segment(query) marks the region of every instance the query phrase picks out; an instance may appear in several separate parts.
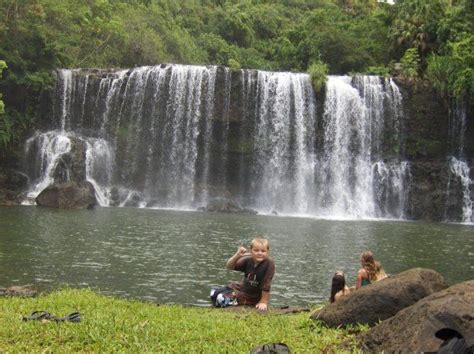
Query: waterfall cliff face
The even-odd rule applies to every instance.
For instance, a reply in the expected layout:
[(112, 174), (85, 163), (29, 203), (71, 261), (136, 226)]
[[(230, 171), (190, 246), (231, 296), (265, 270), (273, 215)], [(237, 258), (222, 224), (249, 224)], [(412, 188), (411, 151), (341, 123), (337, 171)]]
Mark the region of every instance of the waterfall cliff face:
[(53, 106), (54, 124), (49, 131), (37, 134), (27, 143), (32, 197), (53, 180), (51, 173), (60, 155), (69, 152), (72, 139), (80, 140), (86, 145), (85, 176), (94, 185), (100, 205), (110, 205), (192, 209), (204, 206), (216, 199), (230, 199), (260, 212), (335, 218), (405, 218), (409, 209), (410, 163), (404, 160), (404, 118), (402, 100), (398, 88), (391, 79), (365, 76), (354, 77), (330, 76), (325, 94), (320, 97), (313, 91), (308, 75), (244, 70), (232, 72), (228, 68), (209, 66), (161, 65), (116, 71), (78, 70), (58, 70)]

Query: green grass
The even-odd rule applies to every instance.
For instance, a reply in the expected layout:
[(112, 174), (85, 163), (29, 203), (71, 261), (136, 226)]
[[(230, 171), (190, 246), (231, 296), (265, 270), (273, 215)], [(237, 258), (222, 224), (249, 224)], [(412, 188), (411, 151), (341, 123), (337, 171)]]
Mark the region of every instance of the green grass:
[[(315, 353), (327, 350), (335, 351), (335, 346), (352, 337), (357, 330), (328, 329), (310, 320), (308, 312), (304, 313), (282, 315), (273, 313), (259, 314), (249, 310), (237, 312), (207, 308), (189, 307), (177, 305), (157, 305), (138, 301), (134, 301), (101, 295), (90, 290), (63, 289), (34, 298), (0, 298), (0, 352), (106, 352), (117, 351), (121, 352), (234, 353), (247, 353), (255, 346), (271, 342), (285, 342), (294, 353)], [(57, 316), (63, 316), (78, 310), (83, 318), (80, 323), (44, 321), (22, 321), (22, 316), (31, 314), (34, 310), (45, 310)]]

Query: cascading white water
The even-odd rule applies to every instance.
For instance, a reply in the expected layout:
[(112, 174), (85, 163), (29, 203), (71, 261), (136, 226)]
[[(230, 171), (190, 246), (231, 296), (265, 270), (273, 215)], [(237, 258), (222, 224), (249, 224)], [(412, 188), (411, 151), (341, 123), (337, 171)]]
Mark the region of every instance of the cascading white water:
[(63, 98), (61, 106), (61, 131), (65, 131), (68, 124), (68, 118), (70, 114), (71, 110), (70, 103), (71, 105), (71, 97), (73, 92), (72, 85), (72, 70), (60, 70), (59, 73), (60, 82), (61, 82), (63, 90), (62, 95)]
[(323, 153), (317, 166), (319, 179), (322, 189), (318, 207), (327, 216), (343, 217), (348, 215), (357, 217), (366, 216), (374, 216), (375, 209), (372, 188), (370, 136), (371, 138), (371, 126), (367, 109), (357, 89), (351, 86), (351, 79), (347, 77), (330, 77), (327, 83), (327, 93), (324, 111), (324, 140)]
[[(466, 162), (459, 160), (454, 157), (451, 157), (449, 163), (450, 173), (460, 180), (462, 195), (462, 214), (461, 223), (474, 223), (473, 210), (473, 201), (471, 198), (471, 186), (474, 186), (474, 182), (470, 178), (470, 169)], [(451, 182), (451, 177), (448, 182), (448, 195), (451, 190), (450, 186)]]
[[(108, 197), (110, 190), (105, 186), (109, 186), (113, 171), (113, 154), (108, 143), (104, 139), (76, 137), (74, 133), (69, 133), (61, 131), (52, 131), (45, 133), (37, 133), (26, 142), (26, 155), (32, 154), (31, 159), (37, 161), (39, 173), (37, 177), (30, 186), (25, 203), (29, 204), (40, 192), (53, 183), (55, 178), (54, 173), (60, 159), (70, 152), (73, 144), (72, 140), (77, 139), (86, 143), (86, 153), (85, 169), (87, 181), (91, 182), (95, 188), (98, 200), (101, 205), (108, 205)], [(70, 180), (69, 169), (64, 169), (66, 174), (65, 179)]]
[[(110, 205), (112, 171), (99, 171), (113, 164), (117, 149), (126, 170), (121, 171), (125, 183), (117, 186), (121, 201), (119, 205), (127, 205), (135, 197), (151, 196), (151, 205), (188, 208), (193, 206), (196, 192), (195, 187), (196, 161), (198, 152), (197, 141), (200, 134), (199, 126), (203, 111), (206, 115), (206, 128), (204, 132), (206, 143), (212, 138), (212, 125), (210, 121), (213, 115), (216, 67), (206, 67), (173, 65), (169, 66), (143, 67), (128, 71), (122, 70), (103, 77), (99, 81), (94, 100), (86, 99), (84, 92), (81, 100), (81, 115), (75, 118), (82, 123), (84, 112), (93, 111), (91, 123), (100, 137), (114, 141), (112, 147), (103, 140), (87, 140), (87, 179), (95, 186), (99, 204), (105, 206)], [(59, 75), (62, 89), (59, 102), (61, 108), (61, 129), (71, 126), (72, 107), (77, 99), (73, 90), (76, 71), (60, 70)], [(210, 148), (208, 143), (205, 151), (206, 157), (204, 163), (204, 186), (199, 191), (202, 195), (202, 202), (208, 202), (208, 192), (206, 186), (209, 182), (209, 162)], [(77, 76), (77, 80), (82, 80), (85, 90), (95, 77), (93, 73), (87, 75)], [(107, 178), (95, 178), (97, 174), (107, 175)], [(149, 133), (150, 140), (145, 141), (144, 136)], [(230, 93), (230, 81), (227, 86)], [(147, 205), (140, 201), (139, 205)]]
[[(59, 70), (55, 109), (58, 115), (60, 133), (46, 133), (60, 137), (75, 136), (86, 144), (86, 179), (94, 185), (100, 205), (194, 208), (207, 204), (217, 197), (232, 198), (261, 212), (337, 218), (369, 218), (378, 217), (403, 218), (410, 177), (409, 164), (401, 160), (403, 146), (401, 97), (393, 81), (376, 77), (329, 77), (324, 107), (320, 108), (308, 74), (249, 71), (231, 72), (228, 68), (178, 65), (163, 65), (106, 72), (99, 75), (95, 71)], [(52, 181), (42, 169), (44, 185)], [(387, 155), (387, 145), (396, 149)], [(318, 108), (323, 114), (317, 119)], [(68, 153), (61, 150), (55, 154)]]
[(210, 174), (210, 167), (209, 163), (210, 159), (210, 142), (212, 138), (212, 124), (211, 120), (214, 114), (215, 79), (216, 79), (217, 67), (212, 67), (205, 72), (207, 84), (207, 89), (205, 98), (204, 111), (202, 118), (204, 120), (203, 137), (204, 144), (203, 151), (203, 158), (204, 164), (203, 168), (202, 181), (203, 186), (199, 202), (202, 205), (207, 205), (209, 202), (209, 191), (207, 187), (210, 183), (209, 172)]
[[(400, 126), (399, 120), (402, 116), (398, 113), (388, 120), (389, 115), (385, 110), (384, 106), (390, 106), (394, 97), (396, 105), (401, 99), (399, 92), (392, 89), (387, 90), (383, 87), (393, 88), (393, 82), (383, 84), (379, 77), (358, 77), (354, 84), (350, 77), (330, 77), (327, 83), (327, 90), (323, 121), (324, 135), (323, 152), (317, 161), (317, 178), (320, 189), (317, 196), (318, 209), (321, 214), (328, 217), (391, 217), (400, 218), (404, 217), (405, 199), (401, 194), (406, 192), (393, 187), (397, 185), (408, 188), (407, 180), (409, 165), (405, 162), (398, 159), (391, 162), (390, 173), (386, 171), (386, 164), (379, 160), (382, 156), (382, 144), (386, 144), (383, 132), (389, 126), (392, 137), (402, 134), (396, 129)], [(379, 198), (380, 186), (390, 190), (391, 198)], [(393, 209), (393, 198), (400, 201), (397, 208)], [(389, 209), (384, 203), (392, 204)], [(398, 179), (403, 179), (403, 183)]]
[(404, 160), (400, 163), (386, 163), (382, 161), (378, 161), (372, 165), (372, 172), (374, 183), (374, 194), (376, 202), (378, 206), (376, 216), (381, 217), (402, 219), (406, 219), (406, 209), (411, 178), (410, 164)]
[[(63, 154), (69, 152), (71, 148), (71, 143), (67, 135), (61, 132), (53, 131), (45, 133), (37, 133), (26, 142), (26, 154), (34, 153), (33, 159), (38, 165), (37, 169), (38, 173), (32, 181), (27, 195), (28, 199), (34, 199), (40, 192), (53, 183), (54, 179), (52, 175), (59, 159)], [(31, 151), (36, 148), (36, 153)], [(26, 203), (30, 203), (27, 199)]]
[[(195, 163), (197, 156), (197, 148), (198, 124), (200, 117), (201, 90), (203, 71), (200, 67), (194, 67), (189, 69), (181, 67), (177, 70), (173, 70), (170, 82), (170, 95), (175, 99), (169, 102), (167, 116), (170, 118), (166, 126), (172, 137), (169, 164), (164, 168), (170, 173), (169, 178), (173, 183), (170, 187), (170, 191), (169, 198), (175, 202), (177, 206), (187, 206), (192, 205), (194, 198)], [(176, 127), (182, 127), (183, 129), (176, 129)]]
[[(112, 114), (112, 109), (117, 103), (118, 98), (120, 91), (122, 85), (127, 71), (123, 70), (118, 72), (113, 76), (105, 80), (101, 80), (101, 86), (102, 88), (102, 83), (106, 83), (108, 87), (106, 91), (105, 108), (101, 115), (100, 134), (105, 137), (107, 126), (109, 122), (110, 115)], [(84, 91), (84, 99), (82, 103), (82, 111), (81, 118), (83, 115), (87, 91)], [(85, 80), (86, 82), (85, 87), (87, 87), (89, 76), (86, 76)], [(99, 89), (99, 93), (102, 91)], [(99, 99), (99, 96), (96, 98)]]
[(110, 202), (110, 188), (113, 172), (114, 155), (109, 143), (102, 139), (90, 138), (85, 140), (87, 148), (86, 151), (86, 179), (94, 186), (98, 203), (103, 206), (108, 206)]
[(275, 211), (287, 213), (308, 214), (311, 192), (314, 187), (314, 167), (308, 148), (308, 141), (314, 132), (315, 116), (315, 104), (309, 75), (303, 74), (280, 73), (258, 72), (257, 82), (258, 102), (258, 113), (256, 125), (256, 159), (257, 181), (255, 186), (256, 200), (256, 208), (264, 212), (270, 212)]
[[(172, 66), (168, 87), (169, 97), (166, 103), (166, 111), (163, 117), (156, 117), (163, 120), (163, 131), (161, 135), (162, 142), (161, 147), (160, 173), (156, 182), (160, 184), (162, 189), (166, 190), (165, 203), (159, 201), (157, 205), (183, 208), (190, 208), (195, 204), (196, 188), (195, 180), (196, 172), (196, 162), (198, 155), (198, 147), (197, 142), (201, 131), (199, 127), (202, 117), (202, 110), (211, 114), (216, 72), (215, 68), (211, 68), (195, 66)], [(212, 116), (204, 117), (206, 127), (203, 132), (207, 142), (211, 129), (209, 121)], [(209, 176), (209, 157), (203, 161), (205, 167), (204, 178), (207, 185)], [(205, 189), (201, 191), (205, 200), (208, 193)], [(207, 92), (203, 92), (203, 83), (207, 84)], [(206, 146), (204, 154), (209, 154), (209, 146)]]
[[(462, 213), (459, 219), (462, 223), (474, 223), (473, 211), (474, 201), (474, 181), (470, 179), (470, 168), (464, 157), (465, 134), (467, 123), (467, 116), (465, 106), (461, 100), (455, 101), (453, 112), (451, 112), (449, 127), (449, 135), (451, 143), (451, 156), (449, 156), (449, 173), (447, 188), (447, 201), (445, 213), (445, 217), (449, 222), (448, 212), (450, 195), (456, 193), (456, 188), (460, 188), (462, 195), (461, 205)], [(453, 183), (453, 180), (457, 180), (459, 183)], [(458, 186), (453, 188), (453, 185)]]

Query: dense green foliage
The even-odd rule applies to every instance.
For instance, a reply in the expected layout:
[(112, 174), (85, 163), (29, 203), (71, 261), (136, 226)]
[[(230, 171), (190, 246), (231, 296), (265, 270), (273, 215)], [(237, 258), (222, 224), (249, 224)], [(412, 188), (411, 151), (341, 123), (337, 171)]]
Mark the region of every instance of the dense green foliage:
[(393, 71), (414, 80), (428, 78), (445, 96), (471, 98), (474, 86), (473, 62), (474, 54), (474, 3), (470, 0), (398, 0), (394, 6), (374, 0), (98, 0), (79, 1), (65, 0), (0, 0), (0, 58), (9, 64), (0, 85), (0, 91), (4, 93), (5, 108), (0, 129), (2, 146), (16, 141), (31, 125), (43, 91), (51, 86), (53, 80), (51, 74), (52, 69), (60, 67), (129, 67), (167, 62), (190, 64), (215, 64), (228, 66), (234, 70), (249, 68), (268, 70), (284, 70), (317, 73), (314, 63), (319, 63), (319, 69), (326, 68), (329, 74), (365, 73), (386, 75), (402, 60), (402, 71)]
[[(124, 352), (141, 353), (145, 352), (188, 353), (200, 352), (209, 353), (248, 353), (251, 348), (270, 342), (284, 342), (296, 353), (314, 353), (333, 348), (345, 340), (350, 340), (354, 335), (354, 329), (329, 329), (310, 321), (308, 312), (288, 315), (260, 314), (250, 310), (239, 312), (173, 305), (157, 306), (153, 304), (102, 296), (88, 290), (72, 290), (68, 289), (35, 298), (0, 298), (0, 322), (2, 326), (0, 333), (0, 348), (6, 352), (58, 352), (62, 353), (77, 352)], [(21, 321), (22, 316), (28, 315), (37, 310), (45, 310), (57, 316), (63, 316), (79, 310), (82, 319), (80, 323), (43, 321)]]
[(418, 75), (420, 64), (420, 58), (418, 52), (416, 48), (410, 48), (405, 51), (403, 56), (400, 61), (401, 63), (401, 72), (403, 76), (409, 79), (414, 79), (418, 77)]

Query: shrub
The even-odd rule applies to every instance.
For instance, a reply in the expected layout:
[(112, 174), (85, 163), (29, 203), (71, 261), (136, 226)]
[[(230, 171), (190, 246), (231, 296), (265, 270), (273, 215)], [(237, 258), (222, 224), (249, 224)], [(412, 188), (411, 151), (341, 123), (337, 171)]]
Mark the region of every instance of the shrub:
[(365, 74), (370, 75), (376, 75), (386, 77), (390, 75), (389, 70), (390, 69), (384, 66), (370, 66), (365, 70)]
[(233, 71), (237, 71), (241, 69), (241, 67), (240, 63), (236, 60), (232, 58), (231, 57), (228, 61), (228, 67)]
[(309, 67), (307, 71), (311, 78), (311, 81), (313, 86), (316, 91), (321, 91), (321, 90), (324, 86), (327, 80), (328, 68), (326, 64), (319, 60), (317, 61), (312, 63)]

